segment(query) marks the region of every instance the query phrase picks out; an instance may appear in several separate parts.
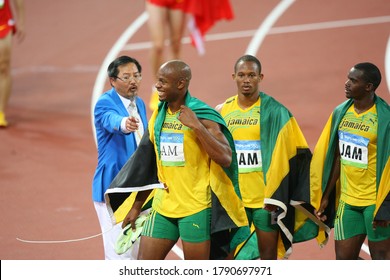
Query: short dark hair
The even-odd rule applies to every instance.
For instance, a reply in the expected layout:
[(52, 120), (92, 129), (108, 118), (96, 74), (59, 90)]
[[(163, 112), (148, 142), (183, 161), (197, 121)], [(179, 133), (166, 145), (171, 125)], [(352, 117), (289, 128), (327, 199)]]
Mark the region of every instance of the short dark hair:
[(119, 66), (131, 63), (133, 63), (135, 64), (140, 74), (142, 72), (142, 68), (139, 62), (134, 58), (127, 56), (120, 56), (110, 63), (107, 69), (108, 77), (111, 77), (116, 78), (119, 72), (118, 68)]
[(234, 73), (238, 72), (237, 71), (237, 67), (240, 62), (253, 62), (258, 66), (259, 70), (259, 74), (261, 74), (262, 67), (260, 62), (255, 56), (247, 54), (240, 57), (236, 62), (234, 66)]
[(362, 78), (368, 83), (372, 83), (375, 91), (381, 82), (381, 73), (378, 67), (375, 65), (369, 62), (362, 62), (364, 63), (359, 63), (354, 66), (354, 68), (363, 72), (363, 74)]

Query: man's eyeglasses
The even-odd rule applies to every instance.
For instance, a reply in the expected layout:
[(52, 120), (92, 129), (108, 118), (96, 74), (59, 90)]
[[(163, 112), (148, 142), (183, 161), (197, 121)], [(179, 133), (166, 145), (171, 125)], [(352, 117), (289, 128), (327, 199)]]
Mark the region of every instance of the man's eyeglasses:
[(126, 83), (128, 83), (133, 79), (138, 82), (139, 81), (142, 79), (142, 75), (140, 74), (135, 74), (132, 76), (124, 76), (121, 78), (117, 76), (114, 78), (116, 78)]

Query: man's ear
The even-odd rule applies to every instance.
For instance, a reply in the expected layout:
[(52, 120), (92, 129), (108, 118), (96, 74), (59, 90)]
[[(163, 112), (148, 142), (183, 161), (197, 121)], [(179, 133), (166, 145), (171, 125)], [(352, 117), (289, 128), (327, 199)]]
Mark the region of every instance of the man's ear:
[(374, 90), (374, 85), (371, 83), (367, 83), (366, 86), (366, 90), (369, 92), (374, 91), (373, 88)]
[(111, 86), (111, 87), (115, 87), (113, 85), (113, 81), (115, 81), (115, 78), (111, 77), (109, 77), (109, 82)]
[(184, 88), (186, 85), (186, 80), (183, 78), (179, 80), (177, 84), (177, 88), (180, 89)]

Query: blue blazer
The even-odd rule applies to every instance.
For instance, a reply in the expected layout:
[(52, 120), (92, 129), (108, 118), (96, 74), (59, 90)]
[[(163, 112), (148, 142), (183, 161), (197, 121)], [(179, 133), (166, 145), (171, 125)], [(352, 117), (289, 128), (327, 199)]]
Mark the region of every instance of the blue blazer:
[[(94, 202), (104, 202), (104, 194), (107, 189), (114, 178), (133, 153), (137, 147), (136, 141), (134, 133), (125, 134), (121, 131), (120, 127), (123, 117), (130, 116), (114, 87), (112, 89), (104, 93), (98, 100), (94, 109), (94, 123), (96, 132), (98, 155), (98, 161), (93, 180), (92, 189), (92, 197)], [(136, 105), (143, 124), (145, 129), (147, 129), (147, 124), (146, 107), (144, 102), (140, 97), (136, 97)]]

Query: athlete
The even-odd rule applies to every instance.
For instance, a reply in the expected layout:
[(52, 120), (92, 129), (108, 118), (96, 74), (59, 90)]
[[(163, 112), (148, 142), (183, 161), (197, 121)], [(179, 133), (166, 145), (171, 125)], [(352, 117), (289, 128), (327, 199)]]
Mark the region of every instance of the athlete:
[[(302, 166), (308, 166), (311, 157), (311, 153), (305, 140), (294, 118), (284, 106), (268, 95), (259, 91), (259, 85), (263, 78), (261, 63), (257, 58), (251, 55), (244, 55), (236, 61), (232, 77), (237, 87), (237, 94), (229, 98), (223, 103), (216, 107), (226, 121), (227, 125), (233, 136), (237, 153), (239, 172), (239, 181), (240, 191), (250, 224), (254, 226), (257, 238), (257, 244), (261, 259), (271, 260), (288, 256), (291, 252), (292, 237), (295, 230), (287, 225), (294, 225), (294, 215), (289, 215), (294, 211), (289, 205), (295, 191), (309, 185), (309, 181), (304, 179), (309, 173), (309, 168), (301, 173), (293, 171), (299, 167), (297, 163), (300, 158)], [(285, 247), (278, 251), (278, 246), (283, 238)], [(305, 239), (311, 239), (315, 236), (303, 235)], [(309, 197), (309, 187), (303, 192)], [(249, 258), (259, 257), (255, 255)]]
[(390, 107), (383, 99), (376, 95), (376, 91), (381, 81), (381, 73), (377, 66), (368, 62), (357, 64), (350, 69), (345, 86), (345, 93), (348, 100), (337, 106), (331, 115), (323, 131), (315, 148), (311, 165), (312, 188), (318, 190), (316, 215), (334, 229), (336, 260), (354, 260), (358, 259), (361, 247), (367, 236), (371, 259), (390, 259), (390, 159)]
[[(182, 44), (181, 40), (185, 29), (186, 18), (185, 7), (187, 0), (145, 0), (145, 7), (148, 14), (148, 26), (152, 44), (150, 55), (151, 64), (153, 77), (154, 77), (162, 63), (165, 61), (164, 57), (165, 41), (168, 36), (171, 51), (170, 55), (171, 59), (179, 59), (181, 56)], [(159, 101), (157, 91), (153, 88), (149, 106), (152, 111), (156, 109)]]
[(4, 128), (8, 126), (8, 122), (5, 115), (11, 93), (11, 58), (12, 38), (13, 34), (17, 36), (19, 43), (23, 40), (25, 36), (24, 15), (24, 0), (0, 0), (0, 128)]
[[(228, 236), (226, 244), (221, 240), (227, 236), (219, 232), (229, 233), (231, 228), (248, 227), (245, 212), (239, 197), (236, 193), (237, 183), (237, 161), (233, 155), (235, 151), (232, 137), (219, 113), (203, 102), (191, 96), (188, 90), (191, 78), (191, 68), (181, 60), (172, 60), (163, 64), (158, 71), (156, 87), (160, 102), (158, 108), (154, 112), (138, 149), (125, 167), (133, 165), (136, 170), (135, 176), (129, 176), (129, 182), (136, 180), (150, 181), (154, 175), (145, 168), (149, 165), (143, 163), (149, 156), (147, 147), (152, 145), (152, 154), (154, 163), (157, 167), (158, 180), (165, 187), (155, 189), (151, 213), (143, 228), (140, 244), (138, 259), (164, 259), (177, 241), (181, 239), (185, 259), (201, 259), (218, 258), (216, 248), (228, 246), (223, 252), (227, 252), (233, 239)], [(133, 204), (123, 222), (123, 227), (131, 222), (133, 226), (150, 191), (138, 188), (139, 191)], [(115, 196), (110, 197), (110, 192), (117, 190), (110, 188), (106, 194), (111, 205), (117, 205)], [(125, 183), (122, 192), (129, 191), (129, 184)], [(217, 246), (213, 241), (213, 233), (217, 234)], [(125, 170), (124, 175), (131, 174), (131, 170)], [(139, 182), (138, 186), (146, 185), (146, 182)], [(112, 185), (117, 186), (115, 179)]]

